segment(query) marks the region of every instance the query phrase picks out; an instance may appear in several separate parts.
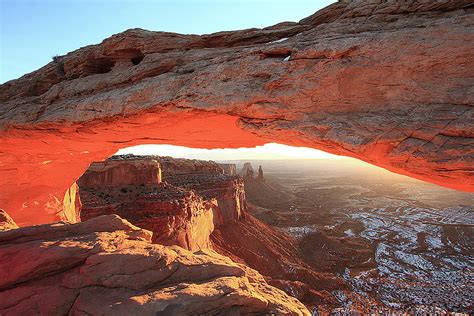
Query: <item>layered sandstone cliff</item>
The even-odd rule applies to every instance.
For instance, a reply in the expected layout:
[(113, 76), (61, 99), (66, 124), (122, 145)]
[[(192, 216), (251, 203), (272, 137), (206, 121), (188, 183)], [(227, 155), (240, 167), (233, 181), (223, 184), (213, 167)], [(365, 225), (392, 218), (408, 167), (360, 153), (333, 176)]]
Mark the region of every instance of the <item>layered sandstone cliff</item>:
[(157, 160), (151, 159), (143, 159), (139, 156), (135, 156), (127, 159), (120, 159), (116, 157), (100, 162), (96, 162), (92, 163), (85, 173), (81, 177), (78, 182), (80, 187), (95, 187), (128, 185), (141, 184), (158, 184), (162, 182), (161, 173), (161, 168)]
[(210, 173), (208, 174), (193, 174), (171, 175), (167, 177), (167, 181), (179, 187), (186, 188), (194, 190), (207, 199), (216, 199), (218, 203), (215, 215), (215, 222), (217, 226), (231, 224), (235, 221), (245, 216), (246, 204), (245, 193), (243, 179), (238, 176), (229, 176), (222, 174)]
[(229, 176), (214, 162), (155, 156), (140, 156), (126, 155), (124, 156), (114, 156), (103, 162), (93, 163), (78, 181), (82, 204), (81, 219), (86, 220), (100, 215), (117, 214), (138, 226), (154, 232), (153, 242), (168, 245), (178, 245), (190, 250), (204, 249), (210, 246), (209, 237), (215, 226), (228, 224), (244, 216), (246, 204), (242, 178), (235, 176)]
[[(85, 186), (80, 189), (83, 205), (81, 218), (84, 220), (106, 214), (117, 214), (138, 226), (153, 231), (153, 242), (168, 245), (177, 245), (192, 250), (210, 248), (258, 271), (271, 283), (301, 300), (309, 306), (335, 306), (335, 298), (327, 292), (344, 288), (344, 281), (331, 275), (312, 272), (310, 267), (301, 260), (294, 240), (279, 230), (271, 228), (247, 213), (244, 180), (241, 176), (231, 176), (224, 174), (223, 169), (217, 167), (215, 162), (155, 156), (140, 156), (126, 155), (112, 157), (115, 166), (124, 165), (121, 170), (138, 160), (157, 161), (156, 168), (162, 168), (163, 184), (146, 184), (138, 182), (131, 185), (121, 185), (117, 183), (115, 187), (99, 186)], [(88, 179), (87, 184), (96, 184), (105, 178), (101, 176), (100, 164), (86, 172)], [(266, 184), (256, 177), (245, 181)], [(94, 172), (98, 172), (97, 179), (92, 179)], [(83, 183), (80, 178), (79, 184)]]
[(192, 253), (179, 247), (168, 247), (151, 243), (152, 233), (137, 227), (115, 215), (97, 217), (78, 224), (59, 223), (15, 229), (0, 233), (0, 315), (36, 314), (47, 315), (93, 315), (106, 314), (129, 315), (168, 315), (237, 314), (309, 315), (308, 310), (296, 299), (269, 285), (258, 272), (209, 250)]
[[(151, 158), (158, 159), (162, 167), (163, 173), (165, 179), (171, 175), (190, 174), (220, 174), (224, 173), (223, 169), (214, 161), (207, 161), (192, 159), (176, 158), (164, 156), (152, 156), (146, 156)], [(127, 155), (123, 158), (127, 159), (131, 155)], [(116, 157), (121, 157), (119, 156), (114, 156), (113, 160)]]
[[(196, 191), (200, 195), (206, 199), (216, 199), (218, 203), (218, 209), (214, 214), (214, 221), (217, 226), (230, 223), (244, 216), (246, 206), (244, 186), (242, 178), (234, 174), (230, 174), (223, 168), (228, 168), (230, 173), (235, 169), (235, 165), (223, 166), (213, 161), (208, 161), (158, 156), (145, 156), (149, 159), (154, 159), (159, 161), (162, 171), (164, 181), (178, 187)], [(134, 156), (113, 156), (113, 159), (128, 159)]]
[(472, 65), (474, 61), (474, 18), (472, 0), (415, 1), (407, 2), (354, 0), (337, 2), (299, 22), (287, 22), (261, 29), (251, 29), (198, 36), (133, 29), (113, 36), (96, 45), (91, 45), (59, 57), (41, 69), (0, 86), (0, 130), (1, 148), (0, 207), (8, 211), (18, 224), (51, 222), (61, 217), (63, 197), (67, 190), (87, 168), (91, 162), (104, 160), (122, 147), (142, 144), (163, 143), (205, 148), (250, 147), (271, 142), (322, 149), (332, 153), (355, 157), (396, 172), (461, 190), (474, 190), (473, 121)]
[(192, 251), (210, 247), (209, 237), (214, 228), (214, 215), (217, 211), (217, 201), (213, 199), (204, 199), (192, 191), (183, 189), (161, 181), (161, 167), (157, 160), (149, 157), (130, 156), (132, 157), (117, 157), (103, 162), (93, 163), (86, 173), (78, 181), (82, 204), (81, 219), (85, 220), (102, 215), (117, 214), (138, 226), (153, 231), (153, 242), (165, 245), (177, 245)]

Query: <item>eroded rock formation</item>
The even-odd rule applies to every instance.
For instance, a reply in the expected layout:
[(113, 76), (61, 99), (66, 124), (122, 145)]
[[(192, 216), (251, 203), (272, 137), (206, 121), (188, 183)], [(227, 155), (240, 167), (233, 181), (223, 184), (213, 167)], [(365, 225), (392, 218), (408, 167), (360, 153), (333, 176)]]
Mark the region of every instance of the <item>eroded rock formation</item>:
[[(155, 158), (159, 161), (162, 167), (163, 173), (164, 178), (167, 179), (172, 176), (179, 175), (202, 174), (223, 174), (224, 172), (222, 168), (216, 162), (212, 161), (207, 161), (192, 159), (177, 158), (162, 156), (156, 156)], [(123, 155), (124, 159), (128, 159), (129, 155)], [(116, 155), (114, 158), (117, 157), (121, 157)], [(146, 156), (149, 157), (154, 157), (152, 156)]]
[(168, 245), (178, 245), (191, 251), (210, 247), (209, 237), (215, 226), (225, 225), (237, 220), (244, 216), (246, 204), (242, 177), (225, 175), (223, 169), (214, 162), (185, 159), (177, 159), (169, 157), (123, 155), (125, 156), (114, 156), (103, 162), (94, 163), (78, 181), (80, 188), (82, 204), (81, 219), (85, 220), (102, 215), (117, 214), (138, 226), (154, 232), (153, 242)]
[(207, 174), (192, 174), (174, 175), (166, 177), (167, 181), (179, 187), (195, 190), (197, 192), (206, 199), (211, 199), (215, 198), (218, 202), (217, 211), (214, 216), (216, 225), (230, 224), (235, 221), (245, 216), (246, 202), (245, 198), (244, 183), (242, 178), (238, 176), (228, 176), (223, 174), (209, 173)]
[(119, 159), (121, 156), (113, 156), (114, 159), (110, 159), (100, 162), (96, 162), (92, 163), (85, 173), (81, 177), (78, 183), (82, 187), (112, 187), (128, 185), (145, 184), (158, 184), (162, 182), (161, 173), (161, 168), (157, 160), (149, 159), (141, 159), (140, 156), (132, 156), (125, 159)]
[(233, 176), (236, 175), (237, 175), (237, 169), (235, 164), (227, 163), (218, 163), (219, 167), (220, 167), (224, 170), (224, 174)]
[(141, 229), (114, 215), (98, 217), (78, 224), (60, 223), (14, 229), (0, 233), (0, 315), (17, 315), (34, 313), (48, 315), (110, 314), (145, 315), (248, 314), (309, 315), (308, 310), (296, 299), (269, 285), (258, 272), (209, 250), (192, 253), (179, 247), (168, 247), (150, 243), (152, 236), (151, 232)]
[(0, 231), (4, 231), (18, 228), (18, 226), (10, 216), (5, 211), (0, 209)]
[(161, 183), (161, 168), (158, 160), (151, 157), (130, 156), (126, 157), (116, 156), (104, 162), (93, 163), (86, 173), (78, 180), (82, 202), (81, 219), (86, 220), (102, 215), (117, 214), (138, 226), (153, 231), (153, 242), (165, 245), (177, 245), (193, 251), (210, 247), (209, 235), (214, 231), (214, 214), (219, 212), (217, 200), (212, 198), (205, 199), (192, 191), (183, 189), (165, 182)]
[[(166, 245), (178, 245), (190, 250), (213, 249), (219, 253), (257, 270), (270, 282), (291, 295), (297, 292), (297, 297), (309, 306), (335, 306), (335, 298), (326, 291), (345, 288), (342, 279), (326, 274), (316, 273), (300, 259), (295, 240), (278, 230), (264, 224), (246, 212), (247, 204), (245, 197), (244, 182), (242, 177), (225, 175), (222, 168), (216, 168), (216, 162), (153, 156), (140, 156), (126, 155), (112, 157), (109, 161), (91, 166), (84, 176), (86, 181), (81, 178), (78, 182), (81, 187), (81, 198), (83, 202), (81, 217), (84, 220), (107, 214), (117, 214), (138, 226), (153, 231), (153, 242)], [(102, 173), (109, 170), (104, 168), (111, 160), (117, 169), (125, 173), (137, 170), (139, 174), (146, 174), (136, 168), (148, 169), (146, 161), (155, 161), (155, 168), (162, 167), (163, 183), (157, 184), (146, 184), (151, 179), (141, 178), (135, 183), (124, 185), (117, 182), (115, 187), (101, 185), (101, 181), (109, 181)], [(147, 174), (157, 174), (152, 169)], [(263, 183), (255, 178), (252, 182)]]
[(245, 179), (253, 179), (254, 175), (254, 170), (252, 164), (248, 162), (245, 162), (240, 172), (240, 175)]
[(447, 0), (427, 2), (373, 1), (355, 0), (338, 2), (298, 22), (286, 22), (262, 29), (252, 29), (199, 36), (132, 29), (104, 40), (101, 44), (88, 46), (57, 58), (39, 70), (0, 86), (0, 173), (0, 207), (8, 211), (19, 225), (54, 221), (61, 217), (63, 198), (67, 190), (87, 168), (90, 162), (103, 160), (125, 146), (149, 143), (163, 143), (208, 148), (253, 146), (271, 142), (318, 148), (332, 153), (352, 156), (396, 172), (460, 190), (474, 190), (473, 166), (474, 104), (472, 89), (474, 54), (474, 20), (472, 0)]

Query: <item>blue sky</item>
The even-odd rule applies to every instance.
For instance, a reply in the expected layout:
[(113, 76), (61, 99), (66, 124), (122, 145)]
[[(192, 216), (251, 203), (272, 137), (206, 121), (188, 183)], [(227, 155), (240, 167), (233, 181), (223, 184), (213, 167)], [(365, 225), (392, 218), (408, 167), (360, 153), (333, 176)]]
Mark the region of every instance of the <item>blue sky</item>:
[(334, 2), (330, 0), (214, 0), (87, 0), (0, 0), (0, 83), (15, 79), (48, 63), (54, 55), (61, 55), (86, 45), (98, 43), (113, 34), (135, 27), (158, 31), (167, 31), (191, 34), (205, 34), (219, 31), (268, 26), (284, 21), (297, 21)]

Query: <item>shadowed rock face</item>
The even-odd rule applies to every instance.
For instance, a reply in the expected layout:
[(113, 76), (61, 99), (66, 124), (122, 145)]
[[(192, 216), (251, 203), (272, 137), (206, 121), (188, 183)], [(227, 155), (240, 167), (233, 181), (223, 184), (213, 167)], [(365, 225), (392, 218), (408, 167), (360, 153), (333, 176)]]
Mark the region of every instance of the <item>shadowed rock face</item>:
[(371, 2), (356, 0), (338, 2), (297, 23), (288, 22), (262, 29), (251, 29), (198, 36), (133, 29), (113, 36), (96, 45), (88, 46), (59, 57), (39, 70), (0, 86), (1, 190), (0, 204), (20, 225), (55, 221), (64, 213), (61, 202), (67, 189), (87, 168), (90, 162), (103, 160), (125, 146), (149, 143), (163, 143), (207, 148), (253, 146), (271, 142), (311, 147), (358, 158), (393, 171), (456, 189), (474, 191), (474, 141), (474, 103), (472, 90), (474, 54), (474, 17), (470, 0), (401, 3), (397, 1)]
[[(82, 221), (104, 215), (116, 214), (136, 225), (153, 232), (152, 242), (165, 245), (177, 245), (189, 250), (213, 249), (219, 253), (259, 271), (267, 281), (291, 295), (295, 296), (308, 306), (332, 306), (336, 304), (335, 299), (327, 291), (346, 288), (342, 279), (326, 274), (315, 273), (301, 259), (294, 239), (278, 230), (272, 229), (247, 213), (243, 177), (224, 174), (224, 170), (213, 161), (205, 161), (155, 156), (120, 155), (112, 157), (104, 162), (94, 163), (78, 181), (82, 203), (81, 216)], [(135, 172), (142, 176), (134, 178), (134, 182), (125, 184), (117, 179), (111, 182), (112, 175), (111, 166), (124, 174)], [(152, 175), (156, 174), (157, 169), (162, 171), (163, 183), (153, 183)], [(248, 179), (252, 182), (264, 183), (256, 179)], [(154, 162), (153, 166), (146, 162)], [(115, 186), (108, 185), (113, 182)]]
[[(159, 161), (163, 157), (153, 156), (140, 156), (126, 155), (124, 156), (114, 156), (104, 162), (94, 162), (78, 181), (82, 206), (79, 218), (83, 221), (103, 215), (116, 214), (128, 220), (133, 224), (153, 232), (153, 242), (165, 245), (177, 245), (189, 250), (195, 251), (211, 246), (209, 237), (214, 228), (215, 214), (219, 212), (216, 199), (205, 199), (191, 190), (186, 190), (162, 181), (162, 170)], [(177, 160), (180, 164), (189, 168), (204, 166), (205, 162)], [(172, 165), (172, 171), (179, 170), (176, 166)], [(170, 167), (170, 163), (165, 163), (164, 168)]]
[(215, 226), (230, 224), (244, 216), (246, 205), (243, 181), (241, 177), (225, 175), (224, 170), (214, 162), (155, 156), (120, 155), (101, 162), (94, 162), (79, 180), (81, 206), (80, 219), (84, 221), (102, 215), (117, 214), (137, 225), (153, 232), (153, 242), (168, 245), (177, 245), (192, 251), (210, 247), (209, 237)]
[(272, 313), (280, 315), (309, 315), (308, 311), (298, 300), (267, 284), (258, 272), (209, 250), (193, 253), (178, 247), (167, 247), (150, 243), (152, 235), (149, 231), (141, 229), (115, 215), (98, 217), (78, 224), (59, 223), (15, 229), (0, 233), (0, 311), (1, 315), (40, 314), (48, 315), (109, 314), (172, 315)]
[(161, 169), (158, 161), (150, 159), (140, 159), (137, 157), (134, 159), (122, 160), (108, 160), (101, 162), (94, 162), (82, 176), (78, 182), (79, 186), (84, 187), (113, 187), (134, 184), (157, 184), (161, 183)]

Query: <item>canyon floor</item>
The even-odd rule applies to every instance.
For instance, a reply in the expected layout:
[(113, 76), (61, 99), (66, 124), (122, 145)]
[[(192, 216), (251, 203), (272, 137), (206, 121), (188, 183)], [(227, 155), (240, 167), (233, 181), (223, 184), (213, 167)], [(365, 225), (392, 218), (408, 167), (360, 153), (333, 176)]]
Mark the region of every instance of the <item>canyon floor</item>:
[[(360, 307), (367, 310), (367, 302), (371, 302), (374, 311), (442, 312), (446, 311), (472, 314), (474, 297), (473, 255), (474, 235), (474, 194), (452, 190), (391, 173), (379, 168), (363, 164), (333, 160), (279, 160), (273, 161), (251, 161), (254, 166), (263, 165), (266, 180), (265, 184), (246, 183), (247, 200), (251, 203), (250, 212), (269, 225), (280, 228), (296, 238), (301, 257), (317, 272), (331, 273), (344, 279), (351, 285), (353, 292), (348, 295), (346, 291), (332, 291), (345, 311)], [(234, 161), (239, 169), (244, 161)]]

